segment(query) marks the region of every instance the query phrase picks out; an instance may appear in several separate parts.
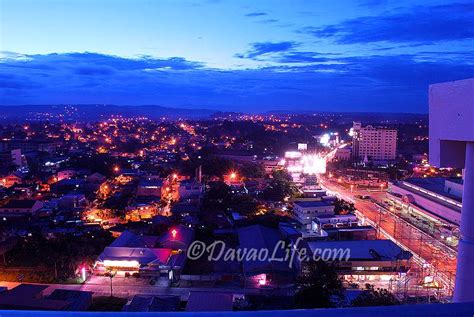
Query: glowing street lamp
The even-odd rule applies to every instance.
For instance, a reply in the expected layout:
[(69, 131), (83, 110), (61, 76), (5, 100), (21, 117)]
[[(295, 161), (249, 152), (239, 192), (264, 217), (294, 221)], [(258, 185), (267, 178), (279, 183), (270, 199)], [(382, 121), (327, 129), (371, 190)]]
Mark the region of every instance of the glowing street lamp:
[(352, 183), (350, 186), (351, 194), (353, 192), (354, 186)]
[(175, 229), (174, 228), (171, 232), (173, 239), (175, 239), (177, 234), (177, 230)]
[(87, 277), (86, 274), (86, 268), (83, 266), (81, 269), (81, 276), (83, 281), (85, 281)]
[(120, 170), (121, 169), (117, 166), (116, 166), (113, 168), (114, 172), (119, 172)]
[(237, 174), (235, 172), (231, 172), (230, 177), (231, 180), (235, 180), (237, 178)]

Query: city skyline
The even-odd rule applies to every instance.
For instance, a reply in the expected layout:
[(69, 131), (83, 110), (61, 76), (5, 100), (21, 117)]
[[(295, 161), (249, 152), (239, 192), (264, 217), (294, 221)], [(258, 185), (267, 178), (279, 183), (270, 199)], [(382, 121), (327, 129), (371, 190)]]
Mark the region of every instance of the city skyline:
[(412, 1), (408, 2), (376, 1), (307, 2), (261, 1), (257, 2), (201, 1), (174, 2), (170, 1), (103, 1), (99, 4), (88, 1), (1, 1), (0, 6), (0, 52), (0, 105), (87, 103), (130, 105), (154, 104), (168, 107), (249, 112), (276, 110), (411, 112), (427, 113), (428, 109), (427, 88), (429, 84), (467, 78), (473, 76), (472, 49), (474, 45), (474, 6), (467, 1)]

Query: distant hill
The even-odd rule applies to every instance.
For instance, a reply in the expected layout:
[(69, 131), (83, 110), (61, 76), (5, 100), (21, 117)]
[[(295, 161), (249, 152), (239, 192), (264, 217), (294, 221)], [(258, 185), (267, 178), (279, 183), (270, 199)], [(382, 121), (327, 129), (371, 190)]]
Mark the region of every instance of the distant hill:
[(9, 105), (0, 106), (0, 119), (8, 120), (11, 119), (28, 119), (35, 120), (45, 119), (56, 120), (60, 119), (69, 120), (95, 120), (113, 115), (120, 115), (126, 117), (132, 117), (143, 116), (152, 119), (159, 119), (165, 117), (169, 119), (176, 119), (180, 118), (187, 119), (198, 119), (211, 117), (216, 111), (207, 109), (192, 109), (172, 108), (155, 105), (125, 106), (113, 105), (105, 105), (29, 105), (7, 106)]

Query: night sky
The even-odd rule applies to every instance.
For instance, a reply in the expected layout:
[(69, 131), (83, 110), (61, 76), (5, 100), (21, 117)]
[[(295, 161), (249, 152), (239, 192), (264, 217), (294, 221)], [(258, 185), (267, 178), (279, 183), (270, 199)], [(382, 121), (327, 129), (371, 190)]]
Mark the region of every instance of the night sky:
[(474, 77), (474, 1), (392, 1), (371, 0), (349, 1), (325, 1), (255, 0), (251, 1), (97, 0), (0, 0), (0, 104), (88, 104), (93, 103), (127, 105), (153, 104), (171, 107), (216, 109), (233, 111), (260, 112), (271, 110), (426, 112), (428, 84)]

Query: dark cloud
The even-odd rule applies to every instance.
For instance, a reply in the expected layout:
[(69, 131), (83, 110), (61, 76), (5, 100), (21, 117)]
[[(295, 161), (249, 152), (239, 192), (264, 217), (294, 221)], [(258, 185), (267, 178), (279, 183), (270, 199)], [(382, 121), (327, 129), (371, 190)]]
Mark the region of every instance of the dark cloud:
[(371, 16), (361, 17), (344, 21), (338, 24), (328, 25), (321, 27), (307, 27), (300, 30), (300, 32), (308, 33), (320, 38), (327, 38), (332, 39), (341, 44), (368, 43), (381, 42), (406, 43), (419, 43), (430, 44), (443, 41), (474, 39), (474, 3), (458, 3), (454, 4), (431, 6), (418, 6), (408, 9), (400, 10), (377, 16)]
[(275, 19), (266, 19), (258, 22), (265, 24), (269, 24), (279, 22), (279, 20)]
[(249, 44), (252, 48), (243, 54), (237, 54), (236, 56), (240, 58), (256, 59), (264, 55), (269, 54), (278, 53), (288, 51), (297, 47), (299, 43), (291, 41), (284, 41), (282, 42), (257, 42)]
[(356, 111), (426, 112), (428, 84), (474, 77), (474, 66), (471, 62), (472, 54), (464, 52), (442, 55), (434, 51), (427, 51), (417, 55), (406, 55), (347, 57), (310, 52), (297, 52), (293, 48), (298, 45), (289, 44), (271, 47), (258, 46), (261, 52), (280, 52), (281, 65), (256, 69), (224, 70), (211, 69), (181, 58), (157, 59), (145, 56), (133, 59), (90, 53), (34, 55), (19, 59), (0, 59), (0, 104), (92, 103), (137, 104), (153, 104), (177, 107), (211, 108), (221, 110), (264, 111), (274, 109)]
[(264, 12), (251, 12), (253, 13), (248, 13), (244, 15), (247, 17), (258, 17), (265, 16), (268, 14)]

